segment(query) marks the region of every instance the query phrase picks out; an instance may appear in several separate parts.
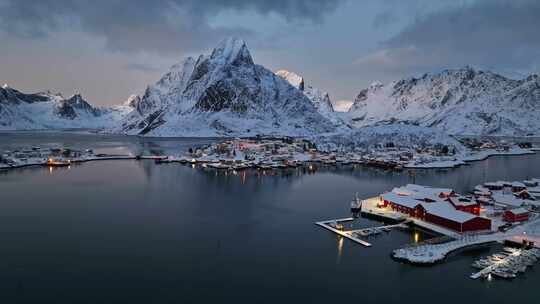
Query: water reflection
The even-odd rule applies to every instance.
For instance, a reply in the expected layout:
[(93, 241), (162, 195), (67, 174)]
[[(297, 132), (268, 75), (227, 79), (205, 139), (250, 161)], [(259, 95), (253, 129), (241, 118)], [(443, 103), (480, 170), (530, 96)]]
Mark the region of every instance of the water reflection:
[(337, 246), (338, 250), (336, 263), (339, 264), (340, 264), (341, 259), (343, 251), (344, 238), (341, 236), (337, 236)]

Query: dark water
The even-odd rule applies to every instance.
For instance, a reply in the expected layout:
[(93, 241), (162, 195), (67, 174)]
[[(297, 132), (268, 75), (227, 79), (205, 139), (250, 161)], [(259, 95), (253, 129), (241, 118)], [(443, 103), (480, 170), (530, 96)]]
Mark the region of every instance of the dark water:
[[(468, 278), (473, 260), (498, 248), (470, 251), (450, 257), (445, 263), (430, 267), (417, 267), (392, 261), (389, 256), (392, 249), (414, 241), (414, 234), (418, 233), (420, 239), (430, 236), (420, 232), (396, 231), (370, 239), (374, 246), (366, 248), (338, 238), (333, 234), (314, 225), (314, 221), (348, 216), (349, 201), (356, 191), (362, 197), (371, 196), (413, 180), (407, 173), (392, 173), (369, 169), (321, 170), (315, 174), (303, 174), (300, 170), (274, 176), (258, 176), (254, 173), (224, 176), (175, 164), (158, 166), (149, 161), (102, 161), (49, 171), (43, 168), (23, 169), (0, 174), (0, 303), (208, 303), (212, 302), (263, 303), (334, 303), (338, 301), (369, 303), (470, 303), (538, 303), (540, 278), (538, 266), (513, 281), (473, 281)], [(453, 187), (462, 192), (485, 180), (515, 180), (540, 175), (540, 155), (514, 157), (498, 157), (453, 170), (417, 172), (416, 183)], [(104, 149), (110, 151), (148, 151), (167, 153), (186, 150), (189, 146), (210, 141), (191, 139), (162, 140), (99, 136), (18, 133), (1, 135), (0, 150), (19, 145), (66, 144), (75, 147)], [(374, 226), (377, 222), (363, 219), (357, 225)]]

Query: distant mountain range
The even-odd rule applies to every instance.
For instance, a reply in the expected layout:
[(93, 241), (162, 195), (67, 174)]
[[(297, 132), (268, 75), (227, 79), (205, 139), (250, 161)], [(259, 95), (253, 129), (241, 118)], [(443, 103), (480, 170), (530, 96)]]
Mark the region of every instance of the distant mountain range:
[[(306, 136), (347, 133), (352, 129), (370, 126), (405, 125), (434, 128), (450, 134), (485, 135), (540, 135), (540, 80), (536, 74), (521, 80), (513, 80), (491, 72), (475, 70), (469, 67), (424, 75), (419, 78), (408, 78), (387, 84), (376, 82), (360, 91), (349, 111), (345, 113), (335, 112), (328, 94), (306, 83), (303, 77), (284, 69), (274, 73), (262, 66), (255, 64), (245, 42), (240, 39), (231, 38), (223, 41), (208, 55), (187, 58), (175, 65), (156, 83), (147, 87), (142, 96), (133, 95), (121, 105), (110, 107), (94, 107), (79, 95), (67, 98), (49, 92), (26, 94), (5, 85), (0, 90), (0, 130), (87, 128), (122, 134), (158, 136), (240, 136), (271, 135)], [(423, 129), (409, 128), (409, 133)]]
[(111, 128), (123, 117), (132, 110), (132, 107), (126, 105), (103, 108), (95, 107), (91, 105), (78, 94), (66, 99), (62, 95), (45, 92), (29, 94), (23, 93), (6, 85), (0, 88), (0, 130), (24, 130), (47, 129), (60, 129), (79, 128), (96, 129)]
[(426, 74), (419, 78), (409, 78), (387, 84), (374, 83), (359, 93), (348, 113), (351, 124), (358, 127), (391, 122), (402, 122), (415, 125), (437, 128), (451, 134), (482, 135), (540, 135), (540, 78), (535, 74), (521, 80), (513, 80), (491, 72), (477, 71), (470, 67), (460, 69), (446, 70), (436, 74)]

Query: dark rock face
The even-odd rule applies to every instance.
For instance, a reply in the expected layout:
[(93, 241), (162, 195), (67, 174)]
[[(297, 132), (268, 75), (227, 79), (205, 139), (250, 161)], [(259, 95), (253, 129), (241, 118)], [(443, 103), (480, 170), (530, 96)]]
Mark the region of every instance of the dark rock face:
[(81, 95), (77, 94), (66, 100), (62, 100), (56, 107), (54, 113), (63, 118), (72, 120), (78, 117), (78, 113), (87, 113), (93, 116), (100, 116), (100, 110), (96, 109), (83, 99)]
[(247, 110), (247, 105), (241, 102), (235, 102), (237, 98), (235, 90), (233, 90), (223, 81), (219, 81), (206, 89), (203, 93), (201, 97), (196, 104), (195, 107), (203, 111), (215, 111), (230, 110), (234, 112), (242, 113)]
[(50, 100), (48, 96), (37, 94), (26, 94), (14, 89), (7, 87), (3, 87), (5, 88), (0, 88), (0, 103), (9, 104), (18, 104), (22, 102), (31, 103), (41, 102), (45, 102)]
[(77, 113), (75, 111), (73, 107), (66, 103), (60, 103), (60, 105), (55, 108), (55, 114), (63, 118), (72, 120), (76, 118), (77, 117)]
[(305, 134), (311, 132), (328, 132), (336, 127), (321, 115), (306, 96), (301, 91), (263, 67), (255, 64), (244, 41), (232, 38), (222, 41), (209, 55), (201, 55), (197, 59), (189, 58), (174, 66), (154, 85), (148, 87), (137, 107), (137, 111), (129, 115), (123, 122), (121, 132), (132, 134), (147, 134), (157, 136), (201, 136), (214, 136), (224, 134), (238, 134), (278, 133), (285, 134), (291, 130), (298, 134)]

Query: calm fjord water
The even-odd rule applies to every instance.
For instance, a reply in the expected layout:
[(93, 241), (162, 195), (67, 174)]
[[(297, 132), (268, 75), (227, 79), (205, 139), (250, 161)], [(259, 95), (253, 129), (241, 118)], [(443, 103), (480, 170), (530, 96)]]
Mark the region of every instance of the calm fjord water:
[[(356, 191), (364, 198), (412, 181), (407, 172), (395, 173), (363, 168), (323, 169), (314, 174), (304, 174), (300, 169), (271, 176), (258, 176), (252, 173), (225, 176), (176, 164), (156, 165), (150, 161), (128, 161), (92, 162), (63, 169), (30, 168), (0, 173), (0, 302), (5, 303), (202, 303), (235, 301), (241, 303), (325, 303), (354, 300), (364, 303), (469, 303), (481, 301), (488, 303), (536, 303), (540, 273), (537, 266), (513, 281), (473, 281), (468, 278), (473, 260), (498, 248), (475, 250), (452, 256), (444, 263), (430, 267), (417, 267), (393, 261), (389, 256), (392, 249), (414, 241), (414, 232), (396, 231), (371, 239), (373, 247), (365, 248), (336, 236), (314, 225), (314, 221), (348, 216), (349, 201)], [(168, 154), (212, 140), (204, 139), (158, 139), (50, 133), (18, 133), (1, 133), (0, 150), (32, 145), (63, 145), (119, 153), (143, 151)], [(498, 157), (457, 169), (418, 171), (416, 183), (449, 187), (465, 192), (481, 181), (501, 179), (512, 180), (540, 176), (540, 154), (515, 157)], [(379, 223), (362, 218), (359, 225), (372, 226)], [(419, 231), (420, 238), (429, 236)]]

